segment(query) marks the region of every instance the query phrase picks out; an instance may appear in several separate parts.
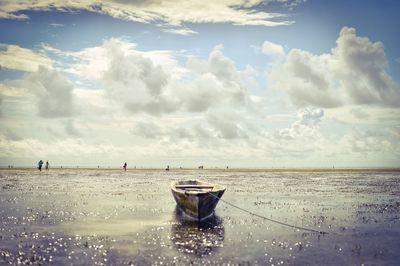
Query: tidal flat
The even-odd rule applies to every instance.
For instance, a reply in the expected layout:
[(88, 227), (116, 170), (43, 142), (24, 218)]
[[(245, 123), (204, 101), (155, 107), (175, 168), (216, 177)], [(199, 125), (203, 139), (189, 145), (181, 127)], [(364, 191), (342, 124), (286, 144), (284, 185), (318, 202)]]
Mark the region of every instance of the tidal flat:
[[(0, 174), (0, 264), (113, 265), (342, 265), (400, 265), (400, 169), (215, 169), (210, 170), (188, 169), (167, 171), (156, 169), (122, 171), (118, 169), (52, 169), (40, 172), (36, 169), (1, 169)], [(222, 199), (253, 213), (288, 224), (324, 232), (320, 234), (282, 225), (247, 213), (221, 201), (218, 203), (214, 217), (201, 225), (186, 220), (177, 209), (170, 189), (171, 181), (197, 179), (224, 185), (227, 189)]]

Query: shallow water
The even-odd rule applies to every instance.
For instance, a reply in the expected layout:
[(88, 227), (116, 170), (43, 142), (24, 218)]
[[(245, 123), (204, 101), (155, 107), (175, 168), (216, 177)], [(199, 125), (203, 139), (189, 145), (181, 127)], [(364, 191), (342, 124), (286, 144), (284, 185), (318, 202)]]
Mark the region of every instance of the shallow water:
[[(261, 171), (185, 170), (168, 172), (156, 170), (132, 170), (125, 172), (117, 170), (53, 169), (47, 172), (11, 169), (0, 171), (0, 264), (31, 263), (45, 263), (84, 265), (104, 264), (111, 265), (131, 264), (138, 265), (183, 265), (190, 264), (213, 265), (229, 264), (274, 265), (298, 264), (325, 265), (361, 264), (398, 265), (400, 261), (400, 172), (379, 170), (337, 171)], [(318, 234), (283, 226), (251, 215), (221, 202), (217, 205), (215, 217), (201, 225), (186, 221), (176, 208), (170, 189), (171, 181), (193, 178), (223, 184), (227, 189), (222, 199), (267, 218), (303, 227), (324, 231), (329, 234)]]

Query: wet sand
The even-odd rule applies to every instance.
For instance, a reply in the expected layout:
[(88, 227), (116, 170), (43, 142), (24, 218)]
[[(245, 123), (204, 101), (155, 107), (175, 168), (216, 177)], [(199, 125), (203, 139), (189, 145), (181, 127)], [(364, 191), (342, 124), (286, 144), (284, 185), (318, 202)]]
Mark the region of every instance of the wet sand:
[[(51, 169), (47, 172), (34, 169), (0, 169), (0, 264), (24, 263), (91, 265), (99, 264), (114, 265), (185, 265), (189, 264), (204, 265), (272, 265), (362, 265), (398, 265), (400, 258), (400, 171), (396, 169), (233, 169), (193, 170), (187, 169), (166, 171), (154, 169), (124, 171), (117, 169)], [(222, 184), (227, 188), (223, 199), (250, 211), (283, 222), (326, 232), (329, 234), (318, 234), (283, 226), (251, 215), (221, 202), (217, 205), (215, 217), (201, 225), (186, 221), (176, 208), (170, 189), (170, 182), (189, 178), (199, 179)]]

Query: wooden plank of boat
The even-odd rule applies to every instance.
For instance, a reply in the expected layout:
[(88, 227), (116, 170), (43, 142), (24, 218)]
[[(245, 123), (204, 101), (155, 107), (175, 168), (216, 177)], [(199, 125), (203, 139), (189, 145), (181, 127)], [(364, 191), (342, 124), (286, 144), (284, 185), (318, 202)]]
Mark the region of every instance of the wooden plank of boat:
[(186, 181), (179, 181), (171, 184), (171, 189), (172, 193), (177, 204), (178, 208), (191, 218), (195, 220), (201, 221), (206, 219), (212, 216), (215, 208), (220, 198), (223, 194), (226, 188), (217, 184), (213, 184), (206, 182), (195, 180), (188, 180)]
[(214, 188), (214, 186), (210, 185), (175, 185), (175, 188), (183, 188), (181, 189), (190, 188)]

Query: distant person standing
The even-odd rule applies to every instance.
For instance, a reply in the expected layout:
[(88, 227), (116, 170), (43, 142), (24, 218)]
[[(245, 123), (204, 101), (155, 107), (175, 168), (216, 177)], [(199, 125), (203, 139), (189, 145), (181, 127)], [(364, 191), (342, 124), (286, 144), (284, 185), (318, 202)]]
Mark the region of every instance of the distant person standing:
[(49, 169), (49, 163), (50, 162), (46, 161), (45, 168), (46, 171), (50, 170)]
[(167, 167), (165, 170), (168, 171), (170, 170), (170, 168), (168, 164)]
[(43, 163), (43, 162), (41, 159), (38, 163), (38, 169), (41, 171)]
[(127, 168), (127, 163), (125, 162), (123, 166), (123, 168), (126, 172)]

